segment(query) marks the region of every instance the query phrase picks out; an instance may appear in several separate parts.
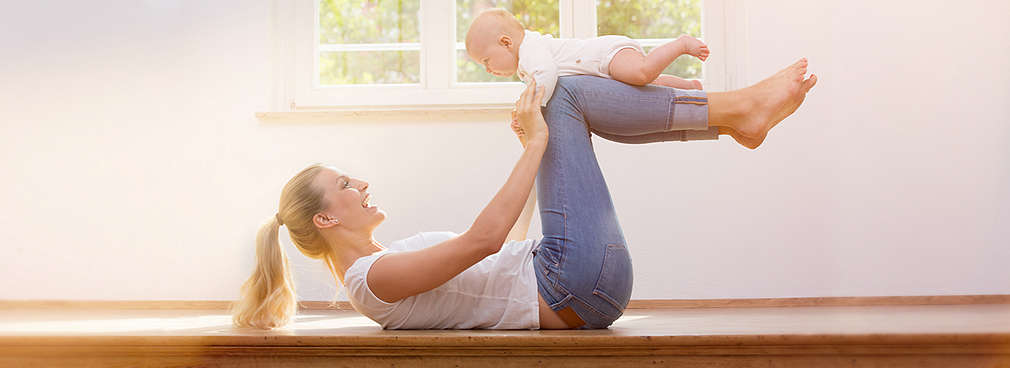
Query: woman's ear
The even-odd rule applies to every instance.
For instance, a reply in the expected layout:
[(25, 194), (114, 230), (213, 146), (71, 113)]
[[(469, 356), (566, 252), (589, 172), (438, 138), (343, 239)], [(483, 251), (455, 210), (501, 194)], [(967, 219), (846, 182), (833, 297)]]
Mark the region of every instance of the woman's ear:
[(318, 228), (329, 228), (335, 226), (339, 224), (339, 220), (333, 217), (320, 213), (313, 216), (313, 221), (314, 225)]

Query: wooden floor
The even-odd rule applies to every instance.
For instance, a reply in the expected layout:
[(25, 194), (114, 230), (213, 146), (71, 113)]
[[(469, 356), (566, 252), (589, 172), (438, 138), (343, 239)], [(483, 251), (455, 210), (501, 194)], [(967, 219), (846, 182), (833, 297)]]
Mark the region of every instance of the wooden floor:
[(1010, 304), (987, 305), (672, 309), (629, 309), (610, 329), (573, 331), (407, 330), (382, 330), (378, 325), (353, 311), (321, 310), (301, 311), (289, 329), (266, 331), (231, 328), (230, 316), (220, 310), (126, 310), (0, 309), (0, 366), (247, 366), (251, 364), (278, 366), (497, 366), (654, 366), (765, 367), (1010, 367)]

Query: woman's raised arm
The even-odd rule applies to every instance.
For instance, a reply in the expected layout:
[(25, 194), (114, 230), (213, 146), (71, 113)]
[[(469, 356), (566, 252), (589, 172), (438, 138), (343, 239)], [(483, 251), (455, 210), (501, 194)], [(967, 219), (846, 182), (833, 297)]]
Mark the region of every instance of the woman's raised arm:
[(524, 151), (505, 183), (479, 215), (467, 231), (457, 237), (424, 249), (413, 251), (390, 253), (379, 258), (372, 266), (366, 278), (369, 287), (375, 295), (384, 301), (392, 302), (436, 288), (486, 257), (499, 251), (520, 214), (531, 192), (548, 140), (547, 126), (540, 111), (539, 102), (543, 92), (532, 83), (521, 96), (517, 106), (518, 118), (527, 139)]

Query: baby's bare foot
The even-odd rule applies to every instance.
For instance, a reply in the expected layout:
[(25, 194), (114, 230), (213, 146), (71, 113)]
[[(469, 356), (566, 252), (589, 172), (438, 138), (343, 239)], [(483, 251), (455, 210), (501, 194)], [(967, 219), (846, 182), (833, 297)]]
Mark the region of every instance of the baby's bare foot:
[(694, 81), (691, 81), (693, 88), (694, 89), (698, 90), (702, 90), (703, 88), (703, 86), (701, 82), (697, 80), (692, 80)]
[(703, 61), (706, 60), (710, 53), (708, 46), (701, 41), (689, 35), (682, 35), (675, 41), (682, 44), (684, 53), (694, 56)]

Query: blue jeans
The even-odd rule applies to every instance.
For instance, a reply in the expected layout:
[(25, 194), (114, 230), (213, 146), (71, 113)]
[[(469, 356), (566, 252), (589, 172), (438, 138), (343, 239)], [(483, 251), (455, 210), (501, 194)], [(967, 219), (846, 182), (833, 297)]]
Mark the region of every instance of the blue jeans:
[(580, 329), (606, 328), (621, 316), (630, 299), (633, 281), (631, 258), (590, 139), (591, 131), (606, 139), (627, 143), (645, 143), (687, 139), (687, 133), (703, 131), (714, 133), (708, 126), (707, 96), (704, 91), (674, 89), (654, 86), (636, 87), (609, 79), (590, 76), (567, 76), (559, 78), (552, 98), (544, 109), (544, 116), (549, 128), (549, 141), (538, 172), (537, 185), (543, 236), (534, 249), (534, 268), (540, 294), (555, 312), (570, 306), (585, 323)]

